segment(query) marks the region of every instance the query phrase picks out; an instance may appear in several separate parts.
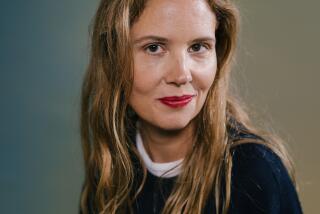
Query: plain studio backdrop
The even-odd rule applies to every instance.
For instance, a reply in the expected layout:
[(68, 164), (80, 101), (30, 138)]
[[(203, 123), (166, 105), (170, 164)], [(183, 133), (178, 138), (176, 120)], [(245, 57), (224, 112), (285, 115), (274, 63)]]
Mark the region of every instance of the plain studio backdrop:
[[(80, 86), (89, 56), (89, 46), (88, 27), (99, 1), (71, 0), (25, 0), (1, 1), (0, 24), (1, 28), (0, 43), (1, 80), (0, 84), (1, 102), (1, 111), (0, 189), (1, 213), (12, 214), (36, 214), (77, 213), (81, 185), (84, 177), (78, 125), (80, 104)], [(317, 213), (320, 175), (318, 163), (320, 164), (319, 145), (320, 71), (319, 48), (320, 29), (318, 24), (320, 1), (277, 0), (261, 1), (238, 0), (242, 18), (242, 27), (237, 60), (234, 71), (237, 84), (243, 97), (253, 110), (258, 125), (267, 125), (287, 141), (296, 164), (300, 196), (305, 213)]]

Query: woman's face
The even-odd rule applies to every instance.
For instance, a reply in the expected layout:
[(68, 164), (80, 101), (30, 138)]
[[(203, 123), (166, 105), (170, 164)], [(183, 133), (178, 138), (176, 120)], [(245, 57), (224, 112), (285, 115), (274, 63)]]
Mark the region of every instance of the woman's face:
[(131, 29), (131, 36), (133, 44), (134, 70), (134, 79), (133, 88), (129, 103), (142, 120), (156, 127), (167, 130), (175, 130), (182, 129), (187, 126), (200, 111), (205, 101), (208, 91), (212, 84), (215, 77), (217, 65), (215, 46), (215, 37), (216, 19), (214, 14), (204, 0), (149, 0), (142, 14), (133, 25)]

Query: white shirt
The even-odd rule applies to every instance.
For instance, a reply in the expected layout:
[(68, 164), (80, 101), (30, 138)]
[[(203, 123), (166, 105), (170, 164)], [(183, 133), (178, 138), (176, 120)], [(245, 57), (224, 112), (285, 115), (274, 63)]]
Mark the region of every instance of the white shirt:
[(176, 161), (163, 163), (157, 163), (152, 161), (145, 148), (143, 144), (143, 142), (140, 133), (137, 131), (136, 139), (137, 149), (143, 160), (145, 164), (148, 171), (152, 174), (156, 176), (161, 177), (168, 178), (176, 176), (181, 173), (181, 167), (183, 159), (180, 159)]

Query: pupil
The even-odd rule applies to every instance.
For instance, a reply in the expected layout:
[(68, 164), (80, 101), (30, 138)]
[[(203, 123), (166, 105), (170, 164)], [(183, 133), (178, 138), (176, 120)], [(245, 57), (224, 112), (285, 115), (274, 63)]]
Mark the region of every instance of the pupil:
[(154, 52), (157, 51), (158, 47), (157, 45), (152, 45), (150, 46), (149, 47), (150, 51)]
[(193, 44), (193, 50), (195, 51), (199, 51), (201, 47), (200, 46), (199, 44), (195, 44), (194, 46)]

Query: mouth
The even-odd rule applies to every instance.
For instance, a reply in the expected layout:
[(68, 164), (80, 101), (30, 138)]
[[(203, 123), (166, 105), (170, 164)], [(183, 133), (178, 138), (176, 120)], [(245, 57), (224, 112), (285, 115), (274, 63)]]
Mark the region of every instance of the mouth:
[(163, 97), (159, 99), (158, 100), (164, 104), (172, 108), (177, 108), (186, 106), (186, 105), (192, 101), (193, 97), (195, 97), (195, 95), (185, 95), (181, 96), (177, 96)]

